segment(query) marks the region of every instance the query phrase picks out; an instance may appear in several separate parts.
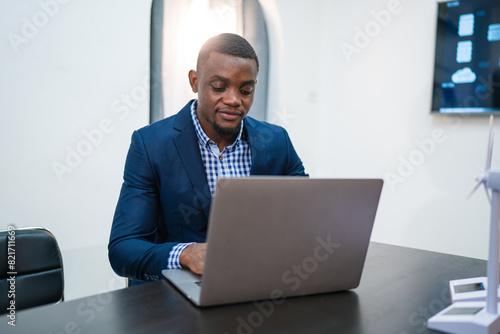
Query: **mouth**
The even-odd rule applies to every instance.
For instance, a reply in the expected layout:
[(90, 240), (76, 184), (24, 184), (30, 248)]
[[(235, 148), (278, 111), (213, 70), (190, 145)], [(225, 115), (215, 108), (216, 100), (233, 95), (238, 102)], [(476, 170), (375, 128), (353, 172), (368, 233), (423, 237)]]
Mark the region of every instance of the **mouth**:
[(220, 110), (217, 111), (217, 112), (223, 120), (228, 121), (234, 121), (239, 119), (242, 117), (243, 113), (238, 111)]

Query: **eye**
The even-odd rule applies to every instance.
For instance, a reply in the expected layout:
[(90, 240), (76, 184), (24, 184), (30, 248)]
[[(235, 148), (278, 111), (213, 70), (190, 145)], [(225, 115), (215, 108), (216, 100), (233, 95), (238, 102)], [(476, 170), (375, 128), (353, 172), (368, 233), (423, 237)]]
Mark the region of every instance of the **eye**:
[(253, 88), (244, 88), (240, 89), (240, 90), (242, 94), (247, 96), (252, 94), (253, 92)]
[(211, 86), (214, 91), (217, 92), (222, 92), (226, 89), (225, 88), (224, 86), (217, 86), (213, 85)]

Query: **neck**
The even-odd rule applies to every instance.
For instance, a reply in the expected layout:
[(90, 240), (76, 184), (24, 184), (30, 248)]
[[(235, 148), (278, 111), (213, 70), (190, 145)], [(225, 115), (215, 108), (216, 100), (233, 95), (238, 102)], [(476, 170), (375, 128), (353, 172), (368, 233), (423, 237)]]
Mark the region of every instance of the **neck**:
[(233, 144), (237, 137), (237, 135), (233, 135), (235, 136), (227, 137), (223, 137), (223, 138), (216, 141), (211, 138), (217, 145), (221, 153), (224, 149), (224, 148)]

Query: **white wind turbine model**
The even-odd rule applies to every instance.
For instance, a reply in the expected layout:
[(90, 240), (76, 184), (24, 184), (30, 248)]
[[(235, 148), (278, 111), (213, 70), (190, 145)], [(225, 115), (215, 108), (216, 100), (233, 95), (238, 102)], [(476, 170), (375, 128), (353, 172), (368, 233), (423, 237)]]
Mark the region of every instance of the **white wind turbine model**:
[(493, 139), (493, 116), (490, 116), (489, 135), (487, 157), (485, 169), (477, 178), (477, 184), (471, 194), (475, 192), (482, 183), (489, 197), (488, 189), (491, 189), (491, 210), (489, 254), (487, 272), (487, 290), (486, 301), (457, 301), (428, 320), (428, 328), (450, 333), (463, 334), (498, 334), (500, 331), (500, 305), (498, 301), (499, 273), (499, 227), (498, 220), (500, 216), (500, 169), (490, 169), (492, 157)]

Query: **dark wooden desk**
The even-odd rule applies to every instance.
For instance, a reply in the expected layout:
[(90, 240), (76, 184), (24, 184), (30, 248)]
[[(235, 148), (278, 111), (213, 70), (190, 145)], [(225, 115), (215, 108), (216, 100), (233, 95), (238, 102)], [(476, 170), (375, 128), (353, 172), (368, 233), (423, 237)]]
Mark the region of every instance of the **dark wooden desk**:
[(0, 324), (0, 333), (38, 333), (51, 334), (104, 333), (108, 334), (141, 333), (218, 333), (223, 334), (243, 333), (321, 333), (386, 334), (437, 333), (426, 328), (425, 320), (450, 304), (448, 281), (453, 279), (484, 276), (486, 272), (486, 261), (375, 243), (371, 243), (361, 283), (356, 290), (303, 297), (290, 298), (277, 305), (269, 301), (231, 305), (201, 309), (194, 306), (164, 279), (155, 282), (72, 301), (20, 311), (16, 315), (16, 327), (8, 326), (8, 317), (2, 317)]

